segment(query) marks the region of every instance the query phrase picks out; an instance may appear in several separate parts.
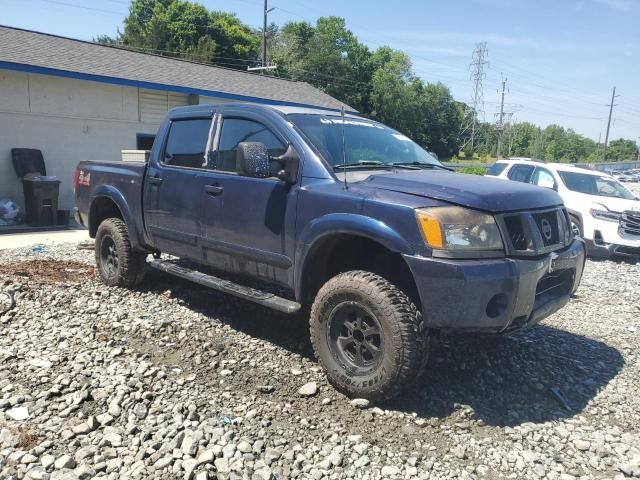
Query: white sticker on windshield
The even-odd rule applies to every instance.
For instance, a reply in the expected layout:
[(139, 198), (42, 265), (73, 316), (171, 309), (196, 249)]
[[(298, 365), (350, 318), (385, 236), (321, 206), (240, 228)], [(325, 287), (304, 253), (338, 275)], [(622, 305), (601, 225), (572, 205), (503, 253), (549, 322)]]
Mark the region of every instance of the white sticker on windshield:
[(411, 141), (410, 138), (409, 138), (404, 135), (397, 133), (392, 134), (392, 136), (401, 141), (405, 141), (409, 142)]
[[(361, 126), (373, 128), (383, 129), (383, 127), (379, 125), (372, 123), (350, 119), (345, 119), (343, 124), (348, 125)], [(325, 118), (321, 118), (320, 121), (324, 124), (332, 124), (339, 125), (343, 123), (342, 119)]]

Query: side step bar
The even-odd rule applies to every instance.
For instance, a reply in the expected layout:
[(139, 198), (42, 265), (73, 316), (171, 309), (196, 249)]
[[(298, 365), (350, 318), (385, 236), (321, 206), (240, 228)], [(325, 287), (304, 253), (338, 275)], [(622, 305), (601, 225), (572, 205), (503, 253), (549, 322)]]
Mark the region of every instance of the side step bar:
[(155, 259), (147, 262), (150, 267), (164, 272), (199, 284), (216, 290), (236, 296), (285, 313), (295, 313), (301, 309), (301, 305), (298, 303), (275, 295), (275, 294), (255, 289), (245, 286), (208, 274), (203, 273), (196, 270), (184, 267), (172, 261)]

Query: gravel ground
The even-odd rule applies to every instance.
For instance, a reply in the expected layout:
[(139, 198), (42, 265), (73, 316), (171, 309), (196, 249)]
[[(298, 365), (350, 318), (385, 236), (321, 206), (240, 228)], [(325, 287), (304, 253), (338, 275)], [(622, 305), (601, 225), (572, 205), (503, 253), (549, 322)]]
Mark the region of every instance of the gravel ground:
[(640, 370), (638, 363), (640, 340), (640, 266), (610, 262), (588, 262), (580, 291), (569, 305), (539, 326), (510, 337), (448, 336), (435, 345), (426, 376), (400, 399), (381, 405), (362, 405), (339, 394), (328, 383), (312, 357), (305, 318), (285, 316), (153, 271), (137, 292), (105, 287), (95, 279), (91, 251), (77, 249), (75, 245), (58, 245), (34, 252), (30, 248), (0, 251), (0, 291), (15, 291), (16, 306), (0, 319), (0, 478), (65, 479), (109, 478), (259, 479), (528, 478), (570, 479), (640, 477)]

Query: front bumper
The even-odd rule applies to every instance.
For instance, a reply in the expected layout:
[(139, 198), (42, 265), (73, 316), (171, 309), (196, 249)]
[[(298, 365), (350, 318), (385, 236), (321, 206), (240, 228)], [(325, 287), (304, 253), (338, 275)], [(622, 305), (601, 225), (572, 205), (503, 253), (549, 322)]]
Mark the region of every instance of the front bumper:
[(426, 325), (430, 328), (444, 330), (482, 331), (489, 333), (508, 332), (535, 324), (565, 306), (578, 286), (582, 276), (586, 254), (584, 242), (576, 238), (566, 249), (533, 259), (506, 258), (481, 260), (454, 260), (405, 255), (405, 259), (413, 274), (420, 297)]
[(599, 240), (586, 240), (587, 250), (590, 257), (601, 259), (620, 259), (624, 258), (631, 259), (640, 259), (640, 246), (629, 246), (603, 242)]
[(592, 231), (585, 232), (587, 251), (589, 256), (601, 258), (608, 258), (625, 257), (640, 258), (640, 237), (625, 233), (620, 227), (618, 223), (603, 221), (599, 220), (592, 223)]

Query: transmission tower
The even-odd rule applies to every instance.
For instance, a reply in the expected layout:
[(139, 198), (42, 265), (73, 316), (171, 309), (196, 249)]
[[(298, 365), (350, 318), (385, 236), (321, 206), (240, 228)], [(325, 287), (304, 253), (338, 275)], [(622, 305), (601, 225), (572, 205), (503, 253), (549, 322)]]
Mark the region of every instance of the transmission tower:
[(471, 72), (470, 78), (473, 82), (472, 97), (470, 103), (466, 106), (465, 113), (465, 119), (461, 133), (462, 141), (461, 149), (470, 143), (473, 152), (475, 144), (476, 126), (478, 117), (484, 118), (483, 81), (485, 77), (484, 68), (490, 64), (486, 59), (488, 56), (488, 50), (486, 41), (476, 44), (472, 57), (472, 61), (469, 67)]

